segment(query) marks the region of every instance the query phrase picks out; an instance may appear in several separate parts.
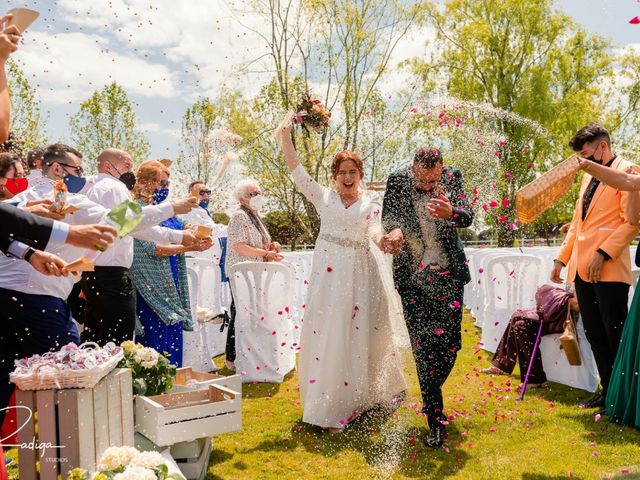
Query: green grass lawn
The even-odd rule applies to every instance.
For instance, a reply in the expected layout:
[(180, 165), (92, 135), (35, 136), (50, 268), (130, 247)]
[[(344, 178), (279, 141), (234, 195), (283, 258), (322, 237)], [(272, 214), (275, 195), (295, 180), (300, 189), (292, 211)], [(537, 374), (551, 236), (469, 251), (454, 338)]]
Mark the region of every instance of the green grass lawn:
[(327, 435), (318, 428), (303, 424), (296, 374), (290, 375), (282, 385), (246, 384), (243, 390), (243, 428), (241, 432), (215, 437), (208, 479), (356, 479), (379, 478), (523, 479), (590, 478), (640, 478), (640, 431), (612, 424), (604, 417), (596, 423), (593, 411), (578, 408), (577, 404), (592, 396), (586, 392), (555, 384), (545, 389), (530, 390), (522, 403), (515, 401), (519, 377), (490, 377), (476, 372), (487, 365), (489, 355), (476, 347), (480, 335), (469, 315), (465, 315), (463, 326), (463, 346), (452, 374), (445, 385), (445, 407), (450, 418), (448, 447), (437, 451), (426, 447), (421, 443), (427, 432), (425, 419), (419, 415), (419, 389), (411, 352), (405, 354), (405, 370), (409, 391), (404, 404), (390, 418), (375, 414), (358, 420), (341, 435)]
[[(419, 392), (415, 369), (410, 352), (405, 352), (405, 369), (409, 391), (404, 404), (390, 417), (375, 413), (359, 419), (340, 435), (327, 435), (317, 428), (301, 423), (302, 409), (300, 405), (296, 373), (291, 374), (282, 384), (246, 384), (243, 389), (243, 429), (239, 432), (215, 437), (207, 479), (373, 479), (382, 478), (405, 479), (423, 478), (480, 479), (521, 479), (528, 480), (612, 478), (640, 479), (640, 431), (609, 423), (606, 416), (596, 423), (594, 412), (578, 408), (577, 404), (592, 396), (586, 392), (555, 384), (543, 389), (530, 390), (522, 403), (515, 402), (518, 377), (490, 377), (476, 372), (487, 365), (489, 354), (477, 348), (479, 331), (474, 327), (470, 316), (465, 315), (463, 326), (463, 347), (453, 372), (445, 386), (445, 408), (450, 417), (449, 438), (446, 448), (436, 450), (425, 447), (422, 442), (427, 432), (425, 419), (419, 415)], [(16, 464), (9, 468), (11, 478), (18, 479)], [(8, 454), (15, 457), (15, 449)]]

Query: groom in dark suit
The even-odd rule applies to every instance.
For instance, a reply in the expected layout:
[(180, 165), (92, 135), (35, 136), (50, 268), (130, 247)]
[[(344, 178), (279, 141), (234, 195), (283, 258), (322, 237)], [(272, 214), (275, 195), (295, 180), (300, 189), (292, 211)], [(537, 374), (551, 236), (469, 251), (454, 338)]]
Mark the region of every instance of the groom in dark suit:
[(382, 213), (382, 222), (387, 233), (383, 240), (383, 248), (394, 255), (394, 281), (403, 303), (404, 315), (412, 345), (423, 401), (423, 411), (426, 415), (431, 432), (425, 443), (433, 448), (441, 446), (445, 437), (446, 417), (443, 413), (442, 386), (451, 372), (461, 345), (461, 332), (463, 289), (470, 279), (466, 258), (456, 228), (467, 227), (472, 223), (473, 213), (464, 193), (461, 171), (451, 167), (444, 167), (440, 151), (435, 148), (422, 148), (416, 152), (413, 164), (397, 171), (388, 178)]

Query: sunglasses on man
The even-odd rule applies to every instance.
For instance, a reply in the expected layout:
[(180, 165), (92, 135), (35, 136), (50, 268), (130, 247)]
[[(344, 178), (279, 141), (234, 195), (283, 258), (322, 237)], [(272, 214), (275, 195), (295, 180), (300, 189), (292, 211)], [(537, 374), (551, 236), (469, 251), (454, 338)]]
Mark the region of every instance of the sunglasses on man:
[(210, 190), (200, 190), (199, 193), (201, 195), (211, 195), (212, 191)]

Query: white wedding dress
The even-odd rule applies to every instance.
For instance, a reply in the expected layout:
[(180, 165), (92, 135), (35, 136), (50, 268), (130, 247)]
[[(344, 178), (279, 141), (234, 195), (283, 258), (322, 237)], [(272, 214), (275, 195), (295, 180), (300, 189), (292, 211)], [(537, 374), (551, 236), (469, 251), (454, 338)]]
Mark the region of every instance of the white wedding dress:
[(316, 183), (300, 164), (291, 174), (298, 188), (315, 206), (320, 216), (321, 226), (314, 253), (313, 266), (302, 327), (301, 348), (299, 355), (299, 380), (304, 422), (324, 427), (341, 427), (371, 406), (389, 401), (406, 389), (396, 345), (399, 333), (394, 331), (394, 325), (403, 325), (401, 310), (397, 306), (389, 262), (370, 238), (381, 233), (381, 204), (368, 192), (346, 209), (337, 193)]

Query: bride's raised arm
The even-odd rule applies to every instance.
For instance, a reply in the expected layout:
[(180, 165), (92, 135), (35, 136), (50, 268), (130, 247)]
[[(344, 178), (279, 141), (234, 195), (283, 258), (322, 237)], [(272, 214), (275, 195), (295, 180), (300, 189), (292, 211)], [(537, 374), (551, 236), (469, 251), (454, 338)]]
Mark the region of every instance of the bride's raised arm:
[(284, 154), (287, 166), (292, 175), (293, 180), (297, 187), (308, 200), (318, 209), (327, 204), (329, 190), (323, 187), (314, 180), (306, 171), (300, 162), (291, 137), (291, 132), (293, 127), (291, 117), (287, 116), (281, 123), (274, 132), (274, 136)]
[(293, 126), (290, 116), (286, 116), (281, 123), (275, 130), (274, 135), (278, 143), (284, 154), (288, 169), (291, 173), (300, 165), (297, 152), (293, 144), (291, 133)]

